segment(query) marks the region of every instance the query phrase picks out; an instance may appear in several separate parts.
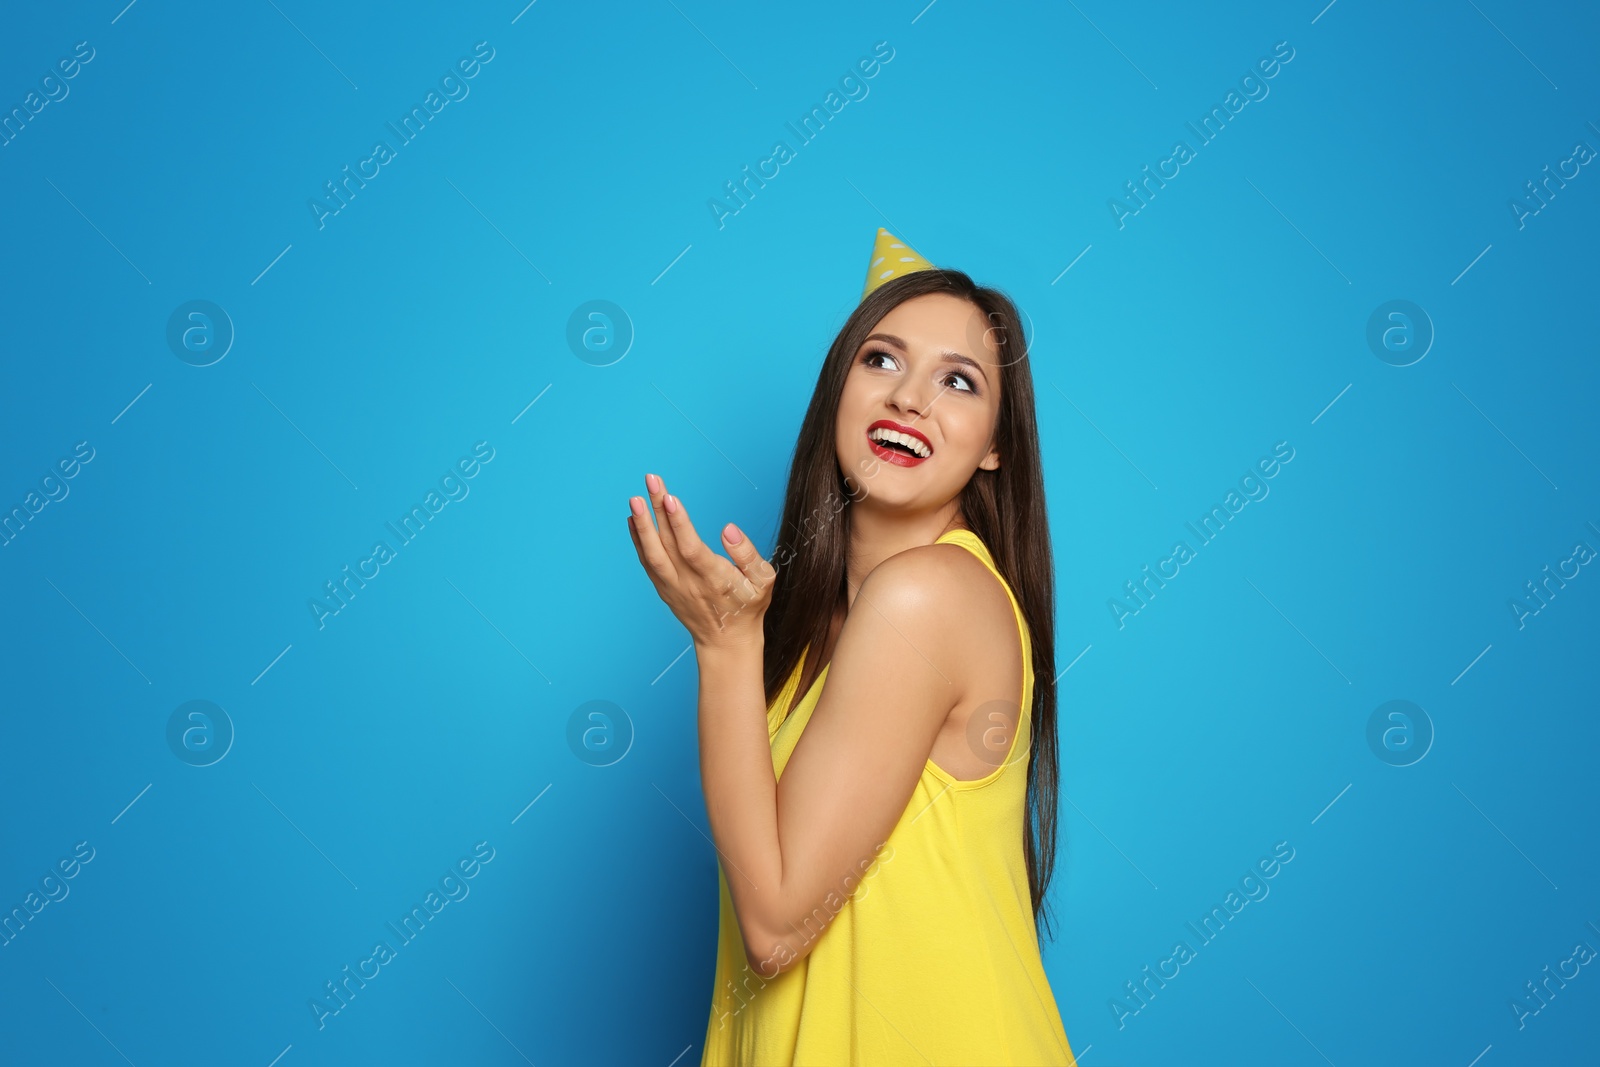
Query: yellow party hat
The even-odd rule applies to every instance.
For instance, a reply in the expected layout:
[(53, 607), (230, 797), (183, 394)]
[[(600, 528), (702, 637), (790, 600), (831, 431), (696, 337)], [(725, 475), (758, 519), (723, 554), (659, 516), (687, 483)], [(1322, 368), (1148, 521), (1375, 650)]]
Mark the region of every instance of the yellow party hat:
[(862, 296), (863, 300), (881, 285), (893, 278), (918, 271), (934, 269), (934, 265), (881, 226), (878, 230)]

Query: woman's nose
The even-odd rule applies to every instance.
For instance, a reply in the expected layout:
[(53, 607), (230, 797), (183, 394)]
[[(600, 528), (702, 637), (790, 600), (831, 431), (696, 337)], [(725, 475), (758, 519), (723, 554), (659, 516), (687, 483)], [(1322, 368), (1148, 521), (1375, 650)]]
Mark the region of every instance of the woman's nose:
[(920, 417), (925, 411), (931, 401), (926, 395), (926, 387), (903, 381), (893, 390), (888, 398), (890, 405), (903, 412)]

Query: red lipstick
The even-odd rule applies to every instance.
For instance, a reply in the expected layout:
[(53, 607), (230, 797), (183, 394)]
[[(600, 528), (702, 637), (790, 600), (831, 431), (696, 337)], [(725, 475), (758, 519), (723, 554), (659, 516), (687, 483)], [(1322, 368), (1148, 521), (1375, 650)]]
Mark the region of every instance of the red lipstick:
[[(914, 467), (932, 456), (932, 446), (924, 434), (911, 427), (889, 420), (879, 419), (868, 426), (867, 431), (869, 447), (875, 456), (889, 463), (904, 467)], [(873, 432), (880, 429), (890, 430), (909, 437), (919, 444), (924, 454), (914, 454), (915, 445), (907, 446), (902, 442), (897, 442), (893, 445), (882, 443), (873, 439)]]

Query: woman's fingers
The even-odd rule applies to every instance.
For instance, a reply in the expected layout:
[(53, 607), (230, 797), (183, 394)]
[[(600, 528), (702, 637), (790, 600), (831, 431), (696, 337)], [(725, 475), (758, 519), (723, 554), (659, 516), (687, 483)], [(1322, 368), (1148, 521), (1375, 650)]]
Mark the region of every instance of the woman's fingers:
[[(653, 569), (648, 560), (641, 541), (638, 525), (640, 518), (639, 511), (635, 506), (634, 501), (638, 498), (630, 498), (629, 504), (630, 512), (628, 518), (628, 531), (641, 565), (645, 567), (647, 573), (651, 573)], [(654, 577), (652, 572), (652, 581)]]
[(643, 498), (633, 496), (630, 500), (631, 517), (630, 532), (641, 560), (651, 575), (653, 581), (672, 583), (676, 578), (676, 570), (669, 554), (664, 548), (657, 531), (651, 520)]
[(647, 490), (656, 525), (662, 545), (671, 556), (676, 558), (678, 546), (676, 538), (669, 522), (665, 504), (666, 492), (663, 480), (654, 474), (646, 474)]
[[(652, 474), (646, 478), (649, 497), (630, 497), (629, 533), (642, 564), (661, 598), (698, 640), (728, 633), (732, 617), (754, 618), (758, 627), (771, 598), (776, 571), (738, 527), (730, 523), (720, 531), (727, 558), (701, 539), (686, 508), (676, 496), (668, 494), (662, 480)], [(742, 620), (734, 625), (746, 630)]]
[(674, 496), (664, 494), (663, 503), (667, 517), (667, 525), (675, 542), (677, 557), (684, 565), (702, 575), (709, 577), (720, 558), (699, 537), (681, 500)]
[(751, 583), (758, 596), (764, 595), (777, 571), (759, 552), (754, 545), (735, 524), (729, 523), (722, 530), (723, 541), (734, 563)]

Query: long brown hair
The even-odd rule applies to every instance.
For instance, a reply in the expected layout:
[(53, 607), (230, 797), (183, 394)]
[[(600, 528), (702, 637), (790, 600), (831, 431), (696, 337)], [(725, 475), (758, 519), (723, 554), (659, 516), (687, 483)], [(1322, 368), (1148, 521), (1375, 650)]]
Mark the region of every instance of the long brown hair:
[[(1029, 758), (1023, 838), (1035, 924), (1051, 929), (1045, 896), (1055, 865), (1059, 773), (1056, 712), (1053, 567), (1035, 411), (1035, 398), (1023, 327), (1017, 307), (1002, 291), (976, 285), (967, 274), (951, 269), (916, 271), (883, 284), (864, 299), (844, 323), (824, 359), (791, 459), (777, 546), (770, 559), (778, 571), (765, 621), (764, 686), (769, 707), (799, 662), (807, 645), (820, 650), (845, 590), (852, 496), (838, 463), (836, 447), (837, 414), (846, 377), (865, 338), (888, 312), (908, 298), (942, 292), (968, 300), (988, 318), (988, 336), (997, 343), (1001, 386), (995, 444), (1002, 458), (998, 470), (977, 469), (959, 496), (962, 517), (987, 547), (1019, 604), (1030, 632), (1034, 677), (1031, 714), (1033, 744)], [(980, 359), (988, 359), (977, 337), (972, 338)]]

